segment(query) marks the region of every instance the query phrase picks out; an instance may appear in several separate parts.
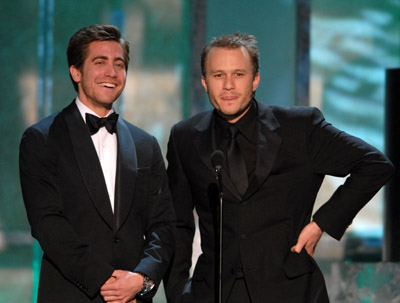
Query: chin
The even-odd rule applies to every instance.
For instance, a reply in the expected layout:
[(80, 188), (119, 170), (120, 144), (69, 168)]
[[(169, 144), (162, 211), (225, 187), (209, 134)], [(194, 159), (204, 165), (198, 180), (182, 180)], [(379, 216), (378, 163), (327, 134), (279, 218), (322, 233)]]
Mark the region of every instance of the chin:
[(101, 102), (99, 103), (103, 104), (104, 107), (111, 108), (113, 103), (115, 103), (113, 102), (117, 100), (118, 99), (115, 99), (111, 100), (104, 100)]

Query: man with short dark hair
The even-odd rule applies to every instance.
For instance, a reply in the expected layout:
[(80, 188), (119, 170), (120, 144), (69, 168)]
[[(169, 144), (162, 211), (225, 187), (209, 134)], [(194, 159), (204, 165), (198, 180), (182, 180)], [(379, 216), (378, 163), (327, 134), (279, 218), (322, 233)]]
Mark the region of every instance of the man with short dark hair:
[(129, 46), (116, 27), (108, 25), (94, 25), (80, 29), (71, 37), (67, 52), (70, 75), (78, 96), (71, 104), (58, 113), (46, 118), (25, 130), (20, 147), (20, 176), (24, 201), (33, 236), (37, 239), (44, 253), (41, 268), (38, 297), (38, 302), (70, 303), (75, 302), (150, 302), (167, 268), (173, 252), (175, 215), (172, 206), (163, 159), (156, 139), (118, 116), (111, 107), (124, 90), (129, 60)]
[[(203, 50), (201, 61), (202, 69), (202, 83), (215, 110), (198, 114), (177, 124), (172, 128), (167, 152), (169, 182), (177, 218), (176, 246), (174, 259), (164, 282), (168, 302), (212, 303), (218, 302), (216, 298), (219, 238), (219, 195), (216, 177), (216, 170), (211, 160), (214, 151), (219, 150), (224, 154), (222, 169), (223, 199), (222, 302), (235, 303), (329, 303), (324, 278), (313, 257), (314, 251), (323, 231), (339, 240), (358, 212), (388, 180), (393, 172), (393, 165), (383, 154), (363, 141), (338, 130), (326, 121), (318, 109), (310, 107), (292, 107), (268, 106), (255, 100), (254, 95), (260, 80), (258, 69), (259, 54), (254, 36), (236, 33), (215, 38)], [(349, 176), (328, 201), (311, 217), (316, 196), (325, 175)], [(192, 277), (189, 277), (192, 254), (192, 245), (195, 228), (193, 208), (198, 213), (202, 255), (198, 258)]]

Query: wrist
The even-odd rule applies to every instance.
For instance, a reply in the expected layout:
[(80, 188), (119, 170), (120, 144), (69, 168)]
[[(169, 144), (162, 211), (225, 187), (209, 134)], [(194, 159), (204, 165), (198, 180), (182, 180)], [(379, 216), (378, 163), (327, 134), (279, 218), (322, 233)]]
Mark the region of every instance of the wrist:
[(155, 285), (153, 281), (146, 275), (140, 272), (135, 272), (143, 277), (143, 286), (141, 290), (138, 293), (139, 296), (143, 296), (147, 294), (153, 290)]

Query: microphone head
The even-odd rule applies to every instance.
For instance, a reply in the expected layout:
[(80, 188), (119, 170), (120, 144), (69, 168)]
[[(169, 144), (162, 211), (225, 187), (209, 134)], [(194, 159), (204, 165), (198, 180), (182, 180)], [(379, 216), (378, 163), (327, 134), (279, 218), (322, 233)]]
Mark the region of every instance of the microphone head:
[(211, 156), (211, 159), (213, 167), (217, 170), (219, 170), (221, 169), (223, 164), (224, 156), (223, 152), (221, 150), (217, 150), (213, 152)]

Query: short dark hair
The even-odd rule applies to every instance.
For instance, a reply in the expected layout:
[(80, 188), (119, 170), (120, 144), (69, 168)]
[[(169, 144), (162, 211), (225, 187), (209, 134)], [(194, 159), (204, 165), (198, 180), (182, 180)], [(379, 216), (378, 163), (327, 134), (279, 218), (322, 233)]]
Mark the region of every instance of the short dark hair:
[[(87, 54), (87, 49), (90, 43), (97, 41), (114, 41), (119, 43), (123, 49), (124, 53), (125, 66), (126, 70), (128, 69), (129, 59), (129, 42), (122, 38), (121, 33), (118, 28), (112, 25), (92, 25), (80, 29), (70, 38), (67, 50), (67, 58), (69, 67), (74, 66), (80, 70), (86, 58)], [(78, 91), (78, 87), (77, 83), (73, 79), (71, 75), (70, 76), (73, 84), (76, 91)]]
[(205, 63), (207, 56), (211, 50), (211, 49), (215, 47), (233, 49), (244, 47), (248, 52), (250, 56), (253, 68), (254, 77), (258, 73), (259, 69), (259, 50), (257, 46), (257, 42), (256, 38), (252, 35), (246, 34), (241, 34), (240, 32), (236, 32), (231, 35), (224, 35), (217, 37), (215, 37), (203, 48), (201, 56), (201, 64), (202, 74), (205, 78), (206, 72), (205, 67)]

